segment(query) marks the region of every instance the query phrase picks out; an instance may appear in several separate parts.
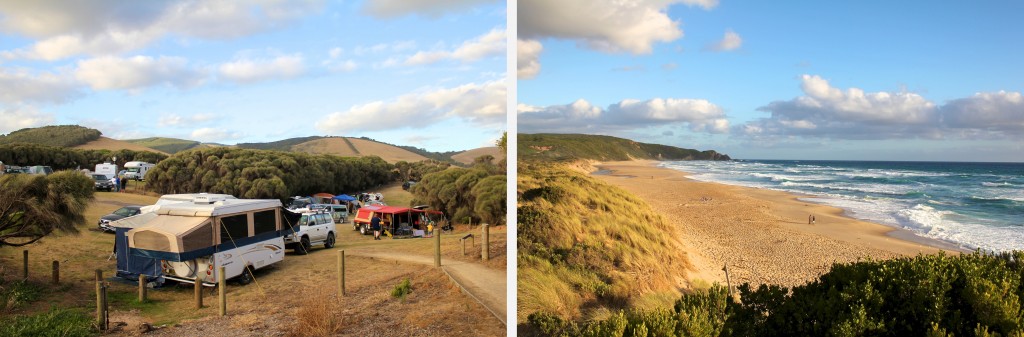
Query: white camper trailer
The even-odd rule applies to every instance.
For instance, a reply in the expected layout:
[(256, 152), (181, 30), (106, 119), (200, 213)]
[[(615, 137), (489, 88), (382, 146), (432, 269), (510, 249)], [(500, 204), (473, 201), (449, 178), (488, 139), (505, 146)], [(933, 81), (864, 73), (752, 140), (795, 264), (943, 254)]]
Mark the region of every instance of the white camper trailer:
[(140, 180), (138, 181), (144, 180), (145, 175), (149, 170), (155, 166), (154, 164), (138, 161), (131, 161), (124, 164), (126, 170), (125, 177), (129, 179)]
[(112, 178), (118, 174), (118, 166), (115, 164), (107, 162), (100, 164), (96, 164), (94, 174), (101, 174), (106, 175)]
[(191, 203), (174, 203), (162, 205), (153, 212), (144, 213), (132, 218), (135, 227), (127, 232), (130, 254), (160, 260), (161, 268), (165, 278), (187, 283), (201, 282), (208, 287), (216, 284), (219, 267), (225, 267), (225, 279), (240, 277), (239, 281), (244, 284), (252, 280), (252, 271), (283, 260), (285, 246), (281, 236), (282, 224), (281, 217), (282, 206), (279, 200), (228, 199), (221, 196), (196, 196)]

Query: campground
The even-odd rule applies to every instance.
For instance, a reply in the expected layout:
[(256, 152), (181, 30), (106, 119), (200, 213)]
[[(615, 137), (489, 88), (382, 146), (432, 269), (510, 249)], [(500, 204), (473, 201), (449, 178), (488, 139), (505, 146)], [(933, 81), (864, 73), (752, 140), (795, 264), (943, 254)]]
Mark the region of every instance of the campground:
[[(161, 336), (210, 334), (224, 336), (271, 335), (286, 336), (319, 335), (331, 330), (343, 335), (470, 335), (493, 336), (506, 334), (504, 324), (475, 299), (464, 293), (442, 270), (416, 261), (433, 257), (433, 239), (414, 238), (376, 241), (353, 230), (350, 223), (337, 225), (338, 244), (330, 250), (315, 245), (309, 255), (298, 255), (289, 250), (283, 261), (254, 272), (255, 282), (245, 285), (227, 282), (227, 317), (218, 317), (217, 295), (212, 287), (204, 290), (204, 308), (195, 310), (192, 285), (173, 286), (149, 290), (147, 302), (139, 303), (137, 299), (137, 282), (113, 280), (116, 260), (110, 258), (114, 235), (96, 230), (96, 219), (124, 205), (146, 205), (154, 203), (158, 196), (129, 193), (97, 192), (85, 214), (86, 224), (79, 226), (79, 234), (54, 234), (26, 247), (0, 247), (0, 278), (10, 281), (21, 276), (22, 249), (29, 250), (29, 281), (40, 289), (36, 300), (16, 305), (0, 304), (0, 320), (7, 316), (43, 313), (52, 308), (77, 308), (93, 316), (95, 308), (94, 270), (101, 269), (111, 285), (108, 294), (112, 335), (137, 335), (139, 325), (146, 323), (159, 328), (145, 335)], [(442, 235), (442, 264), (462, 264), (506, 277), (506, 227), (498, 226), (491, 230), (490, 261), (480, 260), (480, 225), (456, 224), (455, 233)], [(381, 190), (388, 205), (408, 205), (413, 196), (392, 183)], [(337, 249), (346, 250), (346, 296), (337, 297)], [(412, 291), (403, 299), (392, 298), (391, 291), (406, 278), (410, 280)], [(460, 237), (474, 233), (476, 246), (463, 257)], [(51, 262), (60, 261), (60, 285), (50, 285)]]

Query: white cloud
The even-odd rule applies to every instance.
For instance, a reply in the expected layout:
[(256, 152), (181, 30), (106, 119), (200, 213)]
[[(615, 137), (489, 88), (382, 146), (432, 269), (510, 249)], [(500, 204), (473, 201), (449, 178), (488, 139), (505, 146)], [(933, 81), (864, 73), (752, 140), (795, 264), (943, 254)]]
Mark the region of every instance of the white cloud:
[(492, 127), (503, 124), (505, 120), (506, 89), (504, 79), (480, 84), (472, 83), (450, 88), (442, 88), (402, 95), (389, 102), (377, 101), (354, 106), (347, 110), (330, 114), (315, 125), (317, 129), (326, 133), (337, 134), (358, 131), (375, 131), (402, 128), (423, 128), (453, 118), (459, 118), (484, 127)]
[(244, 135), (238, 132), (234, 132), (221, 128), (212, 128), (208, 127), (194, 130), (190, 135), (190, 139), (202, 142), (220, 142), (242, 138)]
[(991, 131), (998, 131), (1013, 132), (1020, 136), (1024, 131), (1024, 96), (1018, 92), (999, 91), (991, 93), (977, 93), (970, 97), (953, 100), (947, 103), (940, 108), (945, 125), (951, 128), (964, 128)]
[(517, 39), (517, 78), (521, 80), (534, 78), (539, 73), (541, 66), (539, 62), (539, 56), (543, 49), (542, 44), (536, 40), (525, 40)]
[(648, 100), (625, 99), (604, 109), (594, 106), (588, 101), (581, 99), (567, 105), (555, 105), (543, 107), (520, 104), (518, 108), (518, 126), (522, 132), (602, 132), (674, 124), (686, 124), (692, 131), (715, 133), (723, 133), (728, 131), (729, 125), (722, 108), (706, 100), (700, 99), (670, 98), (656, 98)]
[(683, 36), (683, 32), (679, 27), (679, 22), (671, 19), (667, 14), (667, 8), (672, 5), (678, 3), (710, 9), (717, 5), (717, 1), (655, 0), (609, 1), (571, 0), (551, 1), (547, 0), (523, 0), (518, 3), (518, 17), (519, 37), (526, 39), (538, 39), (549, 37), (573, 40), (592, 49), (608, 52), (627, 52), (635, 54), (651, 53), (653, 43), (673, 41)]
[(13, 107), (0, 107), (0, 133), (4, 134), (24, 128), (37, 127), (47, 125), (54, 123), (55, 119), (52, 114), (39, 111), (33, 107), (29, 106), (15, 106)]
[(43, 102), (48, 103), (64, 103), (79, 95), (78, 85), (70, 76), (47, 73), (33, 74), (26, 70), (20, 70), (0, 68), (0, 102), (11, 103)]
[(470, 9), (479, 4), (490, 3), (495, 3), (499, 0), (367, 0), (364, 4), (362, 10), (366, 13), (379, 18), (391, 18), (411, 14), (417, 14), (429, 17), (439, 17), (445, 14)]
[(165, 115), (158, 118), (157, 125), (162, 127), (171, 126), (189, 126), (208, 122), (216, 120), (220, 117), (213, 114), (196, 114), (184, 117), (176, 114), (171, 114), (169, 115)]
[(100, 0), (94, 1), (74, 1), (41, 0), (37, 1), (0, 1), (0, 30), (36, 39), (36, 43), (28, 47), (2, 53), (6, 57), (11, 57), (55, 60), (81, 54), (110, 55), (139, 49), (169, 35), (210, 39), (228, 39), (247, 35), (285, 24), (297, 18), (320, 10), (323, 4), (321, 0), (300, 1), (266, 0), (234, 1), (185, 1), (181, 2)]
[(222, 77), (229, 80), (242, 83), (251, 83), (276, 79), (285, 79), (297, 77), (302, 75), (306, 72), (303, 57), (299, 54), (281, 56), (271, 59), (241, 59), (223, 64), (219, 68), (219, 72)]
[(369, 54), (388, 53), (397, 53), (411, 50), (416, 48), (416, 42), (411, 40), (407, 40), (403, 41), (397, 41), (389, 43), (380, 43), (370, 46), (358, 46), (353, 49), (353, 54), (360, 56)]
[(506, 31), (503, 29), (494, 29), (485, 34), (464, 42), (457, 48), (452, 51), (439, 50), (431, 51), (421, 51), (416, 53), (405, 60), (403, 64), (408, 65), (419, 65), (430, 64), (449, 59), (464, 62), (469, 62), (478, 60), (484, 58), (499, 55), (504, 55), (506, 43)]
[(118, 89), (137, 90), (146, 87), (164, 84), (172, 85), (179, 88), (191, 87), (200, 84), (205, 76), (205, 72), (189, 68), (185, 59), (177, 57), (164, 57), (154, 58), (147, 56), (136, 56), (128, 58), (110, 56), (96, 58), (78, 61), (75, 77), (96, 90)]
[(880, 92), (866, 93), (860, 88), (839, 89), (830, 85), (828, 81), (818, 76), (802, 75), (801, 88), (805, 95), (786, 101), (774, 101), (758, 110), (772, 113), (770, 117), (759, 119), (738, 127), (739, 133), (755, 138), (762, 139), (797, 136), (842, 139), (906, 139), (919, 138), (930, 139), (953, 138), (977, 139), (986, 138), (1021, 137), (1024, 133), (1024, 98), (1020, 93), (1002, 91), (990, 93), (978, 93), (970, 97), (951, 100), (941, 107), (917, 94), (905, 92)]
[(738, 34), (731, 30), (727, 30), (724, 35), (722, 39), (716, 43), (709, 45), (707, 49), (714, 51), (722, 52), (727, 51), (732, 51), (737, 49), (741, 47), (742, 43), (742, 39)]

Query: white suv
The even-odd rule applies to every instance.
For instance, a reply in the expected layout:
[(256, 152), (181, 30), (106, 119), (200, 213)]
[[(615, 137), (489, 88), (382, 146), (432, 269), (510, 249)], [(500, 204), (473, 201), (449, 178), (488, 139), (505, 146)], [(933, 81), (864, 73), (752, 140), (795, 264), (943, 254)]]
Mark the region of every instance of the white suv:
[(295, 210), (300, 211), (302, 215), (297, 224), (294, 233), (283, 237), (287, 248), (292, 248), (298, 254), (303, 255), (309, 252), (313, 244), (323, 244), (325, 249), (334, 248), (336, 238), (335, 233), (335, 224), (330, 213), (323, 210), (312, 211), (307, 209)]

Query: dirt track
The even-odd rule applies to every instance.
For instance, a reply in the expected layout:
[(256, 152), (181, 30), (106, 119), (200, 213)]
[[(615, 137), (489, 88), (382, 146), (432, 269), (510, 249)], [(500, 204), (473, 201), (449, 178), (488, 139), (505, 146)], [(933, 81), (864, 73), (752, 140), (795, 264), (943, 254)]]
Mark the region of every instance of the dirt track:
[[(506, 273), (473, 263), (442, 259), (442, 268), (460, 285), (490, 311), (505, 324), (507, 310), (506, 287)], [(356, 256), (393, 260), (428, 265), (434, 265), (433, 257), (420, 255), (411, 255), (404, 253), (387, 252), (368, 249), (349, 250), (347, 253)]]

